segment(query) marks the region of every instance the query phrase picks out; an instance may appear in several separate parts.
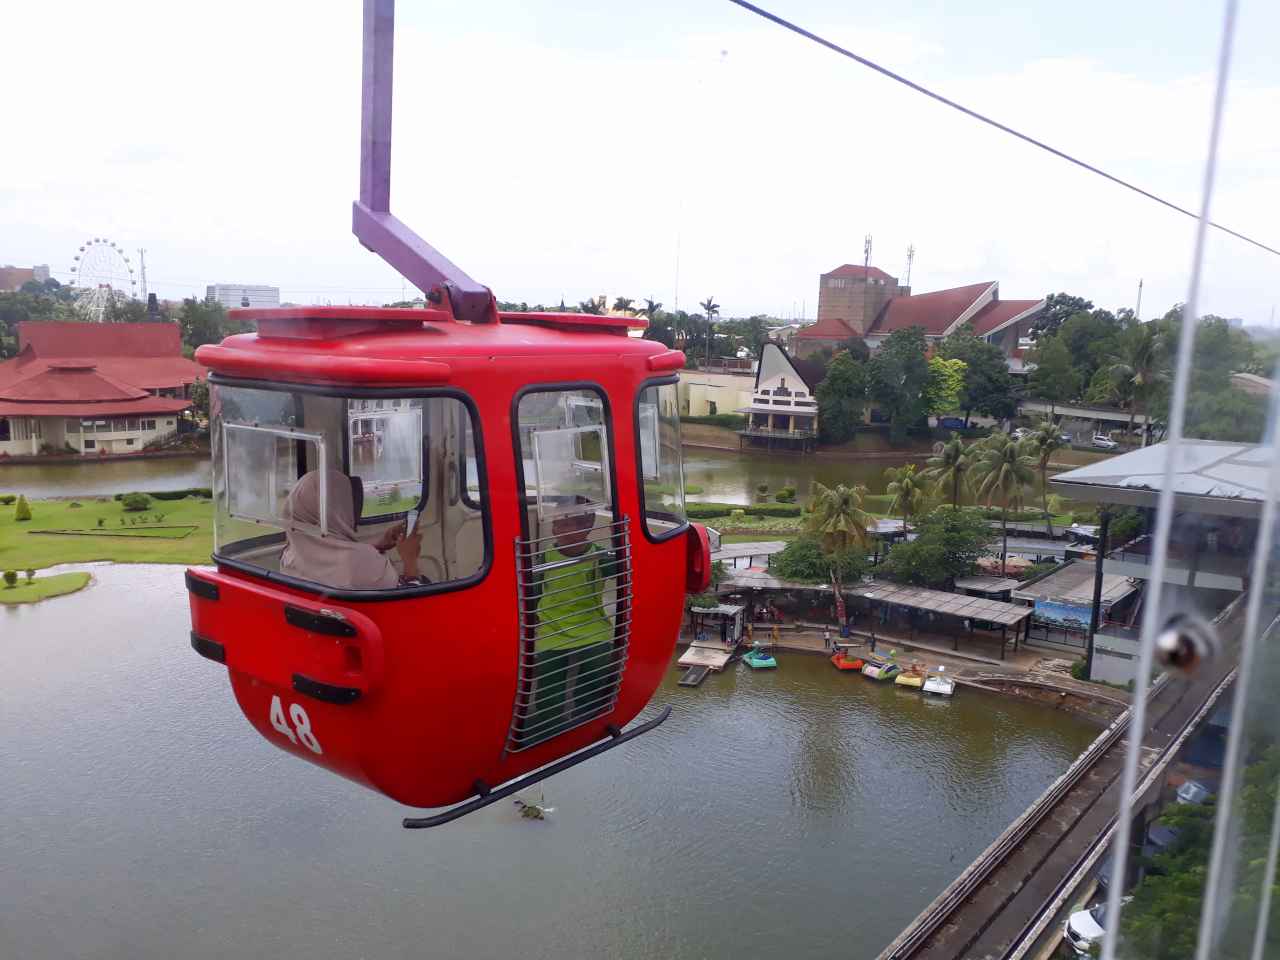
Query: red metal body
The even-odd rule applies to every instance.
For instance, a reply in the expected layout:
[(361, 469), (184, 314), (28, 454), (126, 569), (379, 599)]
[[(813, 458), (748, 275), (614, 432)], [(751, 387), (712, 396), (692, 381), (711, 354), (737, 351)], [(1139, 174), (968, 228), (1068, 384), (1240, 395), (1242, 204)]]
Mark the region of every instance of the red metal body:
[[(248, 719), (273, 744), (413, 807), (450, 805), (475, 794), (477, 781), (495, 786), (582, 748), (633, 719), (648, 702), (669, 664), (679, 629), (686, 588), (703, 589), (711, 567), (705, 531), (696, 527), (658, 542), (647, 536), (636, 460), (635, 403), (644, 383), (671, 377), (684, 356), (653, 341), (626, 337), (627, 320), (575, 315), (503, 314), (499, 323), (473, 324), (455, 321), (446, 309), (309, 308), (237, 311), (241, 318), (258, 321), (260, 333), (235, 336), (199, 350), (196, 358), (220, 378), (343, 387), (449, 388), (470, 396), (478, 413), (492, 546), (486, 573), (473, 585), (431, 595), (369, 601), (339, 601), (257, 577), (219, 560), (217, 573), (190, 571), (192, 633), (222, 646), (235, 698)], [(634, 580), (630, 651), (615, 708), (607, 715), (520, 753), (503, 753), (516, 693), (520, 639), (514, 543), (527, 534), (513, 434), (513, 404), (519, 391), (532, 385), (595, 385), (608, 397), (617, 511), (631, 520)], [(303, 698), (322, 754), (287, 738), (269, 720), (273, 697), (298, 703), (294, 674), (361, 692), (356, 702), (338, 704)], [(323, 618), (339, 613), (355, 636), (336, 636), (285, 622), (287, 604)]]

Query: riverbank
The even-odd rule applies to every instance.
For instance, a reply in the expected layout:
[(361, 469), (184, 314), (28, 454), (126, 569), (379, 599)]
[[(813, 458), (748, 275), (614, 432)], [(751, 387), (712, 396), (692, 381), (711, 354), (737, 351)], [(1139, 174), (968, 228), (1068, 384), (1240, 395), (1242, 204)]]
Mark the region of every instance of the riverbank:
[(19, 579), (11, 588), (7, 583), (0, 586), (0, 605), (14, 605), (36, 603), (40, 601), (73, 593), (82, 589), (90, 583), (91, 575), (86, 572), (75, 572), (38, 576), (29, 580), (19, 571)]
[(90, 454), (66, 453), (27, 455), (6, 454), (0, 458), (0, 466), (65, 465), (88, 465), (109, 462), (179, 459), (197, 457), (209, 458), (210, 450), (208, 445), (171, 449), (117, 453), (106, 453)]
[(58, 564), (103, 561), (127, 563), (195, 564), (208, 563), (213, 546), (211, 501), (192, 497), (179, 500), (152, 500), (145, 511), (125, 511), (122, 501), (103, 497), (74, 500), (31, 500), (31, 520), (17, 521), (14, 506), (0, 507), (0, 569), (40, 569)]

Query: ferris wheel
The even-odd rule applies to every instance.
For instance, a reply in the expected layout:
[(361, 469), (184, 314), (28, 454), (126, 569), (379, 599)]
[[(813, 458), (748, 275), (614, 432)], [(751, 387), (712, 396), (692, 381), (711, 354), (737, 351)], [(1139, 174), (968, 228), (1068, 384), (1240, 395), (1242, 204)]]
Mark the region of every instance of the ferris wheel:
[(134, 298), (137, 294), (133, 266), (123, 247), (106, 237), (92, 237), (81, 244), (73, 260), (71, 285), (78, 290), (75, 306), (77, 311), (90, 322), (102, 322), (109, 304)]

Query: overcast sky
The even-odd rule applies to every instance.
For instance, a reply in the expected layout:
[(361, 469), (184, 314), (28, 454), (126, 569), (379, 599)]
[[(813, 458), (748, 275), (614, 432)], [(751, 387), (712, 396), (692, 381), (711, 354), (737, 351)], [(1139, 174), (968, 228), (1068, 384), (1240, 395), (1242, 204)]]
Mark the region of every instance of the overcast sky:
[[(819, 273), (861, 259), (864, 234), (874, 235), (873, 263), (901, 278), (913, 243), (915, 291), (997, 279), (1006, 299), (1069, 290), (1109, 307), (1132, 306), (1142, 277), (1146, 318), (1185, 298), (1194, 223), (961, 116), (720, 0), (400, 1), (398, 15), (392, 209), (504, 300), (572, 303), (597, 293), (654, 299), (689, 309), (712, 294), (726, 315), (815, 313)], [(0, 263), (46, 263), (63, 280), (84, 237), (107, 236), (130, 248), (146, 247), (150, 288), (165, 298), (202, 294), (208, 282), (269, 283), (298, 302), (379, 303), (400, 298), (403, 283), (350, 235), (350, 203), (357, 191), (360, 31), (359, 1), (42, 2), (8, 8), (0, 84), (7, 92), (5, 149), (0, 152)], [(1193, 209), (1198, 207), (1221, 11), (1214, 0), (894, 1), (771, 0), (776, 11), (943, 92)], [(1213, 214), (1219, 221), (1280, 247), (1280, 82), (1272, 49), (1280, 30), (1280, 4), (1244, 0)], [(1209, 249), (1204, 310), (1266, 324), (1280, 298), (1280, 258), (1218, 236)]]

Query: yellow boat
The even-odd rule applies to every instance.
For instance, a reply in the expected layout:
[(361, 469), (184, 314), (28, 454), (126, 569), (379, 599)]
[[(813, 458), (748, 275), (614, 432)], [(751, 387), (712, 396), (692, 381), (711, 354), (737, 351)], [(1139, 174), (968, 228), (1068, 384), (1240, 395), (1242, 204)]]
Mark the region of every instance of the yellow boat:
[(918, 661), (913, 661), (909, 667), (897, 675), (894, 680), (895, 684), (909, 688), (922, 689), (925, 679), (924, 674)]

